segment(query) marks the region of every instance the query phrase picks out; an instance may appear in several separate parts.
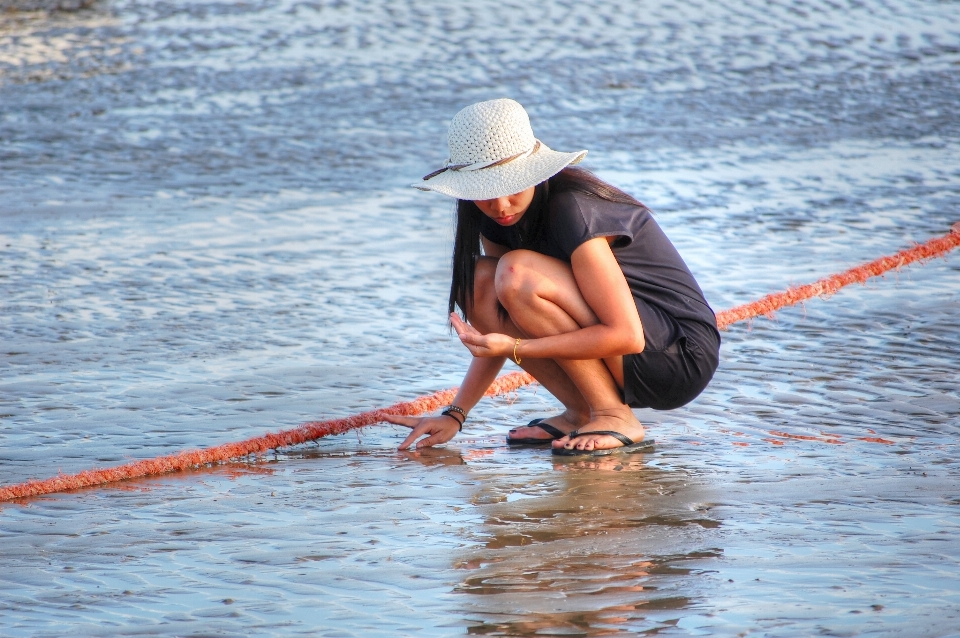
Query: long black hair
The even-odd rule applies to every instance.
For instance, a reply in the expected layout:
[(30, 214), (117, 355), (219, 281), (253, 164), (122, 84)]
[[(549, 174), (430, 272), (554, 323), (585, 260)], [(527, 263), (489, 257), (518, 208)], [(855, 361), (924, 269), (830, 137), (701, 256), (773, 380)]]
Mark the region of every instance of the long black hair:
[[(575, 191), (616, 203), (643, 206), (640, 202), (628, 194), (605, 182), (586, 169), (575, 167), (567, 167), (548, 180), (537, 185), (531, 204), (519, 222), (522, 248), (534, 247), (539, 244), (547, 229), (549, 200), (551, 195), (571, 191)], [(456, 226), (453, 256), (452, 280), (447, 311), (452, 313), (459, 307), (461, 314), (466, 318), (467, 309), (473, 304), (476, 263), (482, 252), (480, 225), (483, 214), (472, 200), (456, 200)]]

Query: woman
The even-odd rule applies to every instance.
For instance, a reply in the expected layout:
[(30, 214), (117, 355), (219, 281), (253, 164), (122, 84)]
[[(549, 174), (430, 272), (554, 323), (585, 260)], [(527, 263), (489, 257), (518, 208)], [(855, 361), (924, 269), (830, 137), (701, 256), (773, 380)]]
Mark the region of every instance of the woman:
[(413, 428), (399, 448), (424, 447), (449, 441), (510, 357), (564, 404), (565, 412), (509, 431), (510, 444), (552, 444), (553, 454), (601, 454), (638, 449), (645, 432), (630, 407), (676, 408), (692, 400), (706, 387), (717, 367), (720, 341), (714, 316), (693, 276), (643, 204), (581, 169), (572, 168), (587, 152), (561, 153), (549, 149), (534, 137), (526, 111), (514, 100), (500, 99), (471, 105), (456, 114), (449, 131), (450, 161), (413, 186), (457, 197), (457, 224), (449, 311), (454, 329), (474, 357), (453, 404), (438, 417), (390, 417), (389, 422)]

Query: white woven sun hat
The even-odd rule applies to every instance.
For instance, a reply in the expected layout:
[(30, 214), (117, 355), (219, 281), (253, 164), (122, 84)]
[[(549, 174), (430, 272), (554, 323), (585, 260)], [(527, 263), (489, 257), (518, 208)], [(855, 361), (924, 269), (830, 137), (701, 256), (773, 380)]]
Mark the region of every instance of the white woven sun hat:
[(510, 99), (497, 99), (474, 104), (463, 109), (452, 119), (448, 135), (450, 155), (443, 168), (431, 173), (412, 186), (421, 190), (438, 192), (455, 198), (469, 200), (486, 200), (513, 195), (552, 177), (565, 167), (580, 162), (588, 151), (566, 152), (553, 151), (534, 137), (527, 112), (518, 102)]

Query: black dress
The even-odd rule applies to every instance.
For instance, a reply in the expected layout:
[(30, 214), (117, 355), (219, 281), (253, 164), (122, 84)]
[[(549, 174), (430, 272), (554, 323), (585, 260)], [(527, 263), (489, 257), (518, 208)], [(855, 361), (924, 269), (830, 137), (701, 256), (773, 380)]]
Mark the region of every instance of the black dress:
[(510, 249), (526, 248), (570, 263), (573, 252), (586, 241), (599, 237), (617, 237), (611, 247), (633, 295), (643, 327), (646, 345), (642, 353), (624, 355), (624, 401), (632, 407), (665, 410), (679, 407), (693, 400), (708, 384), (718, 366), (720, 339), (715, 316), (696, 281), (676, 249), (644, 206), (612, 202), (577, 190), (550, 194), (537, 240), (524, 242), (524, 219), (514, 226), (502, 227), (483, 215), (480, 233), (490, 241)]

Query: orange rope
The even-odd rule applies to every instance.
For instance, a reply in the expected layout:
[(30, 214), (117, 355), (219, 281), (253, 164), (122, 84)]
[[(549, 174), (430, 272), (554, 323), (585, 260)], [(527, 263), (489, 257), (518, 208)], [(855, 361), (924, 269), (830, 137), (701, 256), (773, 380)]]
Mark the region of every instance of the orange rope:
[[(72, 475), (63, 474), (48, 479), (30, 481), (0, 488), (0, 502), (116, 482), (128, 479), (159, 475), (226, 461), (286, 446), (291, 446), (381, 422), (387, 414), (412, 416), (434, 411), (450, 403), (459, 388), (452, 388), (410, 401), (344, 418), (305, 423), (296, 428), (272, 433), (238, 442), (139, 461), (112, 468), (89, 470)], [(718, 325), (722, 330), (733, 323), (761, 315), (770, 315), (776, 310), (816, 296), (828, 295), (851, 283), (864, 281), (892, 269), (947, 253), (960, 244), (960, 223), (956, 223), (950, 232), (925, 243), (804, 286), (799, 286), (717, 314)], [(523, 386), (534, 382), (534, 378), (524, 372), (515, 372), (497, 378), (484, 395), (494, 396), (512, 392)]]
[(956, 222), (950, 232), (921, 244), (825, 278), (813, 283), (792, 288), (780, 293), (771, 294), (751, 303), (745, 304), (716, 314), (718, 326), (722, 331), (732, 324), (762, 315), (770, 317), (777, 310), (819, 296), (827, 296), (850, 284), (857, 282), (863, 283), (892, 269), (898, 269), (916, 261), (928, 259), (945, 254), (960, 244), (960, 222)]
[[(269, 450), (298, 444), (381, 422), (387, 414), (413, 416), (436, 410), (450, 403), (456, 395), (457, 387), (405, 402), (401, 402), (387, 408), (372, 410), (344, 418), (305, 423), (296, 428), (272, 433), (238, 442), (197, 450), (184, 451), (177, 454), (139, 461), (112, 468), (91, 470), (72, 475), (63, 474), (48, 479), (32, 481), (0, 488), (0, 502), (8, 500), (106, 484), (128, 479), (159, 475), (265, 452)], [(493, 396), (511, 392), (535, 380), (521, 371), (498, 377), (484, 395)]]

